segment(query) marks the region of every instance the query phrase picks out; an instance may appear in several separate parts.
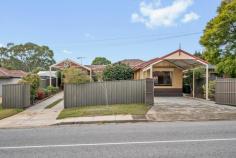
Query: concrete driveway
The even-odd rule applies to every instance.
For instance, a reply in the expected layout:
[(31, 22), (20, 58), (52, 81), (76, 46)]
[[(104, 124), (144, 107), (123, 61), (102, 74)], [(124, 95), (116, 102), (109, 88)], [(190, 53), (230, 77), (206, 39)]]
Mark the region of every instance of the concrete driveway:
[(214, 120), (229, 120), (236, 119), (236, 107), (224, 105), (220, 105), (216, 104), (212, 101), (207, 101), (203, 99), (195, 99), (187, 97), (156, 97), (155, 100), (155, 105), (148, 111), (147, 116), (146, 114), (147, 119), (157, 121), (193, 121)]
[(63, 92), (60, 92), (52, 97), (37, 104), (32, 106), (24, 111), (13, 116), (0, 120), (0, 128), (14, 128), (33, 127), (46, 126), (51, 125), (57, 123), (57, 121), (56, 119), (59, 114), (63, 108), (63, 102), (61, 102), (53, 107), (49, 109), (45, 109), (45, 107), (46, 107), (55, 101), (61, 98), (63, 98)]

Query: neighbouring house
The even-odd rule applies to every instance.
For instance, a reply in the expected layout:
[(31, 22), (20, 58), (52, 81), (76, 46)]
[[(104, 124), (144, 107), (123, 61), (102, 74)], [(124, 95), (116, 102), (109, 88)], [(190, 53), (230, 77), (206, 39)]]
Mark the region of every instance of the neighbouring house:
[[(43, 88), (47, 88), (50, 84), (50, 71), (40, 71), (36, 74), (38, 74), (40, 78), (40, 87)], [(58, 80), (57, 71), (51, 71), (52, 85), (52, 86), (56, 87), (60, 84), (58, 84)]]
[(11, 70), (1, 67), (0, 68), (0, 96), (2, 96), (2, 85), (7, 84), (14, 84), (18, 83), (18, 82), (23, 76), (27, 75), (27, 73), (21, 70)]
[(106, 66), (107, 65), (85, 65), (85, 66), (90, 68), (92, 72), (92, 79), (95, 81), (102, 81), (102, 74)]
[(132, 68), (134, 68), (136, 66), (141, 64), (145, 62), (146, 61), (144, 61), (140, 59), (126, 59), (122, 60), (115, 63), (120, 63), (128, 65)]
[[(92, 81), (92, 68), (78, 63), (79, 62), (74, 61), (70, 59), (66, 59), (50, 66), (49, 75), (49, 83), (50, 87), (52, 84), (52, 80), (53, 78), (52, 71), (53, 73), (52, 69), (55, 69), (55, 71), (58, 70), (62, 70), (66, 68), (73, 67), (80, 69), (88, 75), (90, 76), (90, 80)], [(61, 75), (63, 75), (62, 73)]]
[[(209, 66), (208, 62), (201, 59), (181, 49), (177, 50), (159, 58), (155, 58), (150, 60), (146, 62), (144, 62), (134, 67), (134, 79), (139, 80), (137, 79), (153, 78), (154, 80), (154, 92), (155, 96), (182, 96), (183, 94), (183, 75), (185, 70), (193, 69), (193, 70), (198, 67), (205, 67), (206, 73), (205, 78), (206, 85), (208, 85), (209, 71)], [(208, 99), (208, 90), (206, 87), (206, 99)], [(193, 85), (193, 98), (194, 96), (194, 89), (195, 87)], [(194, 76), (193, 74), (193, 82), (195, 81)]]

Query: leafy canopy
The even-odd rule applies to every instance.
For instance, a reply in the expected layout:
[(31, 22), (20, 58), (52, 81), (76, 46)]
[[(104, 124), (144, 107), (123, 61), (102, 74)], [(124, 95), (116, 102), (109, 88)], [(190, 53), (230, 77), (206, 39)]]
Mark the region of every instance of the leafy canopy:
[(56, 62), (53, 58), (54, 55), (53, 51), (48, 48), (50, 47), (44, 46), (40, 46), (33, 43), (28, 43), (24, 44), (14, 45), (12, 44), (5, 48), (0, 48), (0, 58), (1, 66), (4, 67), (13, 69), (17, 69), (24, 70), (24, 71), (31, 72), (39, 67), (42, 69), (48, 69), (50, 65), (54, 64)]
[(64, 77), (64, 83), (78, 84), (87, 83), (91, 80), (90, 79), (88, 75), (84, 72), (77, 68), (71, 67), (69, 68), (68, 68), (63, 71)]
[(236, 77), (236, 0), (226, 0), (228, 1), (223, 1), (217, 11), (217, 16), (212, 19), (208, 22), (204, 31), (204, 33), (200, 40), (200, 42), (206, 49), (205, 53), (204, 54), (204, 58), (208, 60), (211, 63), (216, 65), (217, 67), (217, 71), (222, 74), (225, 74), (231, 77)]
[(104, 57), (97, 57), (92, 61), (92, 65), (106, 65), (111, 64), (111, 61), (107, 59)]
[(19, 82), (20, 83), (30, 84), (31, 86), (31, 95), (35, 95), (37, 90), (39, 87), (40, 83), (40, 79), (39, 75), (38, 75), (34, 73), (28, 73), (27, 75), (22, 78)]
[(112, 80), (129, 80), (133, 78), (133, 72), (132, 67), (131, 69), (128, 65), (117, 63), (119, 64), (115, 64), (106, 66), (105, 70), (103, 72), (103, 80), (111, 81)]

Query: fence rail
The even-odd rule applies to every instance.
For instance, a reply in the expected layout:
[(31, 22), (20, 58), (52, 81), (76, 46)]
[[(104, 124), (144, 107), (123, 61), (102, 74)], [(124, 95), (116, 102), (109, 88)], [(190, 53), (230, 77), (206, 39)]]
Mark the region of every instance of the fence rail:
[(30, 85), (26, 84), (6, 84), (8, 85), (3, 85), (2, 90), (3, 95), (2, 96), (2, 107), (5, 108), (25, 108), (30, 106)]
[(236, 79), (230, 78), (226, 78), (228, 79), (218, 79), (216, 80), (215, 95), (215, 99), (216, 103), (221, 104), (236, 105)]
[(152, 79), (149, 79), (145, 80), (140, 80), (118, 81), (113, 81), (101, 82), (82, 84), (65, 84), (64, 89), (64, 107), (67, 108), (86, 106), (93, 105), (121, 104), (142, 103), (149, 104), (153, 104), (154, 100), (153, 85), (153, 81)]

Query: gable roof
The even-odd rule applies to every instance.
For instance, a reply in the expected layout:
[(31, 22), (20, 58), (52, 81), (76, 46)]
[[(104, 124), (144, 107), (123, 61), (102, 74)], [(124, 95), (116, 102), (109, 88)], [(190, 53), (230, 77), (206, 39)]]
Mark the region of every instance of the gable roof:
[(69, 66), (74, 67), (80, 67), (86, 69), (90, 71), (91, 69), (88, 67), (84, 65), (80, 64), (77, 62), (70, 59), (66, 59), (64, 60), (59, 62), (50, 66), (50, 67), (59, 68), (60, 69), (61, 68), (65, 68), (65, 64), (69, 64)]
[(192, 59), (200, 62), (206, 64), (208, 64), (208, 62), (204, 60), (189, 53), (181, 49), (179, 49), (177, 50), (172, 52), (160, 58), (155, 58), (150, 60), (146, 62), (141, 64), (134, 67), (134, 70), (143, 69), (147, 67), (152, 64), (154, 64), (160, 61), (165, 60), (169, 60), (171, 57), (172, 56), (178, 53), (180, 55), (182, 53), (187, 57), (190, 59)]
[(5, 78), (20, 78), (26, 75), (27, 75), (27, 73), (21, 70), (11, 70), (1, 67), (0, 68), (0, 77)]

